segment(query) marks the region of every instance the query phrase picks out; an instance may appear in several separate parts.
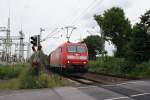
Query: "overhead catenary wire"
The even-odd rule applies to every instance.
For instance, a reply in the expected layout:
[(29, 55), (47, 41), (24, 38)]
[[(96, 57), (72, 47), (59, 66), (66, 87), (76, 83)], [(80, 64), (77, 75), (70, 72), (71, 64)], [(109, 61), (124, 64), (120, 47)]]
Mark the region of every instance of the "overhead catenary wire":
[(57, 34), (55, 32), (59, 29), (63, 29), (61, 28), (56, 28), (50, 32), (46, 37), (41, 40), (42, 41), (44, 41), (50, 38), (51, 38), (55, 37), (53, 36)]
[[(73, 20), (72, 25), (75, 24), (77, 24), (79, 21), (81, 17), (82, 19), (83, 15), (84, 17), (86, 13), (87, 15), (87, 11), (91, 11), (92, 10), (99, 5), (101, 5), (102, 4), (104, 0), (101, 0), (97, 2), (94, 1), (89, 4), (85, 10), (84, 8), (84, 10), (81, 14), (80, 12), (80, 16), (77, 16), (76, 19)], [(80, 41), (81, 39), (81, 33), (80, 35)], [(71, 36), (71, 35), (70, 34), (70, 36)]]
[[(75, 18), (72, 22), (71, 24), (75, 23), (73, 22), (79, 19), (77, 18), (81, 18), (79, 17), (86, 12), (95, 2), (96, 0), (92, 1), (86, 8), (87, 9), (85, 9), (76, 17)], [(69, 35), (67, 31), (67, 37), (69, 42), (69, 39), (71, 36), (74, 29), (72, 29), (70, 34)], [(73, 25), (72, 27), (74, 27)], [(75, 29), (76, 29), (76, 28), (75, 27)], [(68, 29), (67, 30), (68, 32)]]
[[(68, 22), (73, 22), (70, 20), (73, 20), (71, 15), (70, 17), (70, 14), (66, 16), (65, 16), (63, 20), (64, 23), (62, 24), (66, 24), (67, 23), (68, 25)], [(77, 11), (82, 8), (81, 7), (79, 4), (79, 2), (82, 0), (76, 0), (76, 1), (78, 5), (77, 8), (75, 5), (74, 9), (75, 7)]]
[[(90, 2), (90, 4), (80, 14), (75, 17), (76, 18), (71, 21), (71, 25), (78, 23), (78, 20), (80, 19), (80, 17), (84, 16), (86, 14), (86, 12), (92, 10), (96, 6), (100, 4), (105, 0), (101, 0), (99, 2), (96, 2), (97, 0), (93, 0), (92, 2)], [(50, 34), (47, 35), (43, 40), (49, 39), (48, 38), (52, 37), (57, 34), (55, 33), (57, 30), (60, 29), (60, 28), (55, 28)], [(72, 31), (71, 34), (69, 35), (69, 38), (72, 35)], [(93, 6), (94, 5), (94, 6)], [(61, 28), (62, 29), (62, 28)]]
[(74, 25), (72, 24), (77, 24), (80, 18), (86, 14), (88, 14), (85, 12), (90, 11), (99, 5), (101, 5), (104, 0), (99, 0), (97, 3), (96, 0), (95, 0), (89, 4), (86, 8), (85, 10), (84, 8), (84, 11), (80, 13), (80, 15), (76, 17), (77, 18), (73, 20), (71, 24)]
[[(102, 4), (104, 0), (101, 0), (95, 3), (95, 1), (94, 1), (88, 6), (87, 7), (80, 15), (82, 16), (78, 16), (74, 21), (74, 22), (71, 23), (73, 24), (77, 24), (78, 23), (80, 19), (79, 18), (85, 15), (87, 11), (90, 11), (99, 5), (101, 5)], [(80, 33), (80, 37), (81, 39), (81, 35)]]
[(72, 22), (71, 24), (74, 24), (76, 20), (78, 20), (90, 7), (94, 4), (96, 0), (93, 0), (81, 13), (76, 17), (75, 18)]

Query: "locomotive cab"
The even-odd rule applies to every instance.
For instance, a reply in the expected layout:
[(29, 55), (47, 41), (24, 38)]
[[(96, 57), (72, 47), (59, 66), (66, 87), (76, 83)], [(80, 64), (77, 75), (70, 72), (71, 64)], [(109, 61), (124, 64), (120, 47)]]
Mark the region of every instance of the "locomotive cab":
[(88, 53), (87, 48), (85, 44), (71, 44), (67, 45), (67, 53), (66, 57), (67, 55), (66, 59), (67, 57), (66, 61), (66, 65), (69, 67), (80, 68), (85, 67), (86, 64), (87, 66), (88, 60)]

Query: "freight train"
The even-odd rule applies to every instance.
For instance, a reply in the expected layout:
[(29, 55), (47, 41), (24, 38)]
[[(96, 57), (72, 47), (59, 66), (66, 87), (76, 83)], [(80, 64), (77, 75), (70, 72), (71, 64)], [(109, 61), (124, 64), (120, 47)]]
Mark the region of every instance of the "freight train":
[(57, 48), (57, 49), (50, 53), (49, 58), (49, 63), (50, 67), (54, 69), (58, 69), (63, 71), (67, 70), (74, 69), (85, 71), (86, 71), (87, 67), (86, 69), (86, 65), (88, 64), (88, 49), (85, 43), (75, 43), (68, 42), (64, 43)]

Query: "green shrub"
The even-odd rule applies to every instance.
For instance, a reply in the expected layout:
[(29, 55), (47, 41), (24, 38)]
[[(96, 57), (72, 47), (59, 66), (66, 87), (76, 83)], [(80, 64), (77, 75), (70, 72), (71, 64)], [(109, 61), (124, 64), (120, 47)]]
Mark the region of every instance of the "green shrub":
[(41, 88), (47, 88), (50, 81), (50, 77), (46, 74), (42, 73), (43, 74), (40, 74), (38, 81), (38, 86)]
[(43, 73), (41, 73), (39, 77), (38, 83), (39, 81), (39, 87), (42, 88), (48, 88), (62, 86), (66, 85), (66, 79), (65, 81), (62, 77), (55, 75), (50, 75)]
[(37, 88), (36, 82), (37, 84), (36, 80), (37, 82), (37, 77), (35, 77), (33, 70), (34, 69), (30, 67), (25, 69), (24, 69), (20, 75), (19, 78), (19, 88)]
[[(34, 67), (32, 67), (27, 64), (18, 64), (14, 66), (8, 65), (1, 65), (0, 68), (0, 79), (5, 79), (2, 83), (0, 83), (0, 89), (26, 89), (43, 88), (49, 88), (54, 87), (63, 86), (68, 84), (68, 81), (57, 75), (53, 75), (53, 74), (50, 75), (43, 72), (42, 72), (38, 75), (37, 75), (35, 70), (32, 68)], [(8, 79), (10, 80), (5, 80)]]
[(6, 82), (0, 83), (0, 89), (19, 89), (18, 84), (18, 79), (12, 79), (8, 80)]
[(125, 59), (110, 57), (106, 57), (108, 58), (102, 59), (101, 58), (95, 61), (89, 61), (88, 66), (88, 70), (92, 72), (105, 73), (113, 74), (118, 75), (116, 74), (122, 75), (126, 75), (134, 77), (146, 78), (150, 78), (150, 64), (148, 62), (144, 62), (140, 64), (137, 64), (133, 62), (127, 61), (123, 60)]
[(105, 73), (118, 74), (122, 74), (122, 68), (124, 64), (124, 59), (109, 57), (108, 57), (104, 59), (101, 58), (95, 61), (89, 61), (88, 66), (89, 71), (96, 72)]
[(131, 76), (145, 78), (150, 78), (150, 64), (146, 62), (144, 62), (140, 64), (137, 64), (134, 70), (135, 71), (130, 72), (129, 75)]
[(0, 79), (8, 79), (17, 77), (20, 73), (24, 66), (24, 65), (11, 66), (9, 65), (4, 65), (0, 66)]
[(68, 83), (64, 80), (60, 78), (62, 77), (55, 75), (50, 75), (42, 72), (38, 75), (40, 76), (36, 76), (34, 72), (34, 69), (32, 68), (27, 68), (27, 69), (23, 71), (19, 78), (19, 88), (24, 89), (28, 89), (43, 88), (49, 88), (53, 87), (62, 86), (66, 85)]

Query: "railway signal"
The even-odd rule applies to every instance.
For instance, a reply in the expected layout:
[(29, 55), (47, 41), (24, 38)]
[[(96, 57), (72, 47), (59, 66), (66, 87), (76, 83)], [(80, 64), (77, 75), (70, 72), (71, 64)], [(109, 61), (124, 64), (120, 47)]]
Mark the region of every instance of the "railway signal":
[(40, 44), (40, 35), (34, 35), (36, 36), (32, 36), (31, 39), (30, 37), (31, 41), (30, 43), (34, 45), (32, 46), (39, 46)]
[[(31, 39), (30, 43), (31, 42), (32, 45), (33, 43), (32, 49), (34, 53), (33, 54), (33, 58), (31, 59), (32, 65), (32, 66), (34, 69), (35, 75), (38, 76), (39, 74), (40, 69), (41, 65), (42, 61), (41, 63), (42, 55), (43, 55), (41, 50), (42, 48), (42, 46), (40, 44), (40, 35), (35, 35), (30, 38)], [(37, 45), (37, 49), (35, 48)]]

